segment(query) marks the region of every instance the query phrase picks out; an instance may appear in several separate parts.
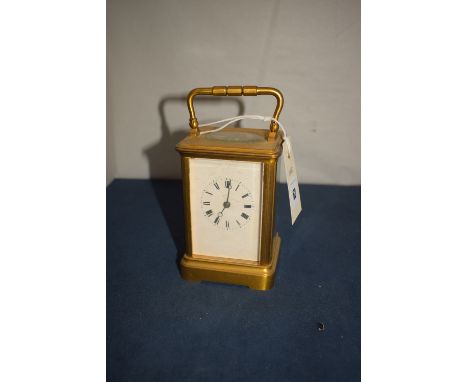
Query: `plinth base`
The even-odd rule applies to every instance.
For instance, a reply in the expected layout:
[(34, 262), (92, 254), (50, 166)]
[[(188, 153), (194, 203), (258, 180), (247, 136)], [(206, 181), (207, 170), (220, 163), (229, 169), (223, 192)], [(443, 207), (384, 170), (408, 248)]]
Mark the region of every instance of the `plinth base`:
[(216, 282), (246, 286), (252, 289), (261, 290), (267, 290), (273, 287), (279, 255), (280, 244), (281, 240), (277, 233), (273, 239), (272, 252), (272, 262), (268, 265), (262, 265), (244, 264), (217, 260), (205, 259), (184, 255), (180, 263), (181, 274), (183, 279), (191, 281), (205, 281)]

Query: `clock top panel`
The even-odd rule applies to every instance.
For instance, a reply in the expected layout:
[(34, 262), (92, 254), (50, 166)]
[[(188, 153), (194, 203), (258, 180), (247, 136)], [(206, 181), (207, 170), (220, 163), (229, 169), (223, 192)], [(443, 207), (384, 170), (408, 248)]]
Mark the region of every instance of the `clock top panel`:
[[(218, 132), (200, 135), (189, 135), (177, 144), (176, 150), (183, 154), (210, 155), (230, 155), (238, 157), (258, 157), (264, 159), (272, 159), (277, 158), (281, 155), (283, 138), (282, 132), (279, 131), (275, 139), (268, 140), (268, 136), (269, 130), (265, 129), (239, 128), (226, 128)], [(201, 132), (213, 129), (212, 127), (201, 128)]]

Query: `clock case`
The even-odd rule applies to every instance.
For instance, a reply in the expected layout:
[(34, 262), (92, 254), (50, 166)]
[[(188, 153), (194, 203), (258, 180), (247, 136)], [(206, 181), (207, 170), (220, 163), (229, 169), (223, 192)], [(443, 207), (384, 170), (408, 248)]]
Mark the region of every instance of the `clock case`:
[[(185, 223), (186, 252), (180, 262), (180, 271), (183, 279), (193, 281), (207, 281), (241, 285), (247, 286), (252, 289), (267, 290), (273, 287), (279, 255), (281, 239), (278, 233), (274, 234), (275, 220), (275, 207), (277, 164), (282, 152), (283, 135), (274, 121), (270, 124), (270, 130), (253, 128), (224, 128), (221, 133), (216, 133), (199, 135), (200, 131), (212, 130), (214, 127), (199, 128), (193, 106), (194, 97), (200, 95), (231, 96), (239, 96), (272, 95), (277, 99), (277, 105), (273, 116), (277, 121), (283, 105), (283, 97), (279, 89), (251, 86), (217, 86), (210, 88), (198, 88), (191, 91), (188, 96), (187, 100), (190, 116), (190, 132), (187, 137), (177, 144), (176, 149), (181, 155)], [(261, 225), (260, 234), (260, 254), (258, 262), (253, 263), (248, 261), (209, 256), (193, 253), (192, 246), (190, 199), (190, 158), (201, 158), (259, 162), (263, 164)], [(238, 139), (243, 133), (247, 139)], [(216, 134), (221, 138), (216, 139)]]

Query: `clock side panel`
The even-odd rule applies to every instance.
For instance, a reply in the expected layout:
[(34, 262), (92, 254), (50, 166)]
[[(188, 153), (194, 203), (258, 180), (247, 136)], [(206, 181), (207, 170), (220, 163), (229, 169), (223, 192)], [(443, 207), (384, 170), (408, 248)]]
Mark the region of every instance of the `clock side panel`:
[(182, 155), (181, 158), (181, 163), (182, 183), (183, 189), (184, 211), (185, 239), (186, 245), (186, 253), (188, 256), (192, 256), (192, 243), (191, 222), (190, 199), (190, 168), (189, 164), (190, 158), (186, 156)]
[(253, 262), (259, 263), (261, 254), (261, 233), (263, 178), (263, 162), (218, 159), (196, 158), (189, 158), (188, 163), (188, 188), (186, 204), (189, 208), (190, 217), (186, 218), (187, 229), (190, 233), (191, 243), (189, 252), (194, 256), (204, 256)]
[(272, 260), (273, 240), (273, 235), (275, 227), (275, 216), (276, 210), (275, 206), (277, 167), (278, 159), (271, 159), (263, 162), (263, 185), (264, 189), (262, 211), (261, 242), (260, 265), (266, 265), (270, 264)]

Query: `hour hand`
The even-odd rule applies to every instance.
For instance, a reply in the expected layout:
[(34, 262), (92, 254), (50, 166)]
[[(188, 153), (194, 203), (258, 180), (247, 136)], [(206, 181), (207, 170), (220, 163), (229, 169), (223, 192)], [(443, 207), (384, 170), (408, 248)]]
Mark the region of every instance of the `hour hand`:
[(232, 187), (231, 182), (231, 180), (226, 179), (225, 182), (225, 187), (228, 188), (228, 192), (227, 197), (225, 204), (225, 208), (230, 207), (228, 206), (226, 207), (226, 203), (228, 203), (230, 194), (230, 191)]

